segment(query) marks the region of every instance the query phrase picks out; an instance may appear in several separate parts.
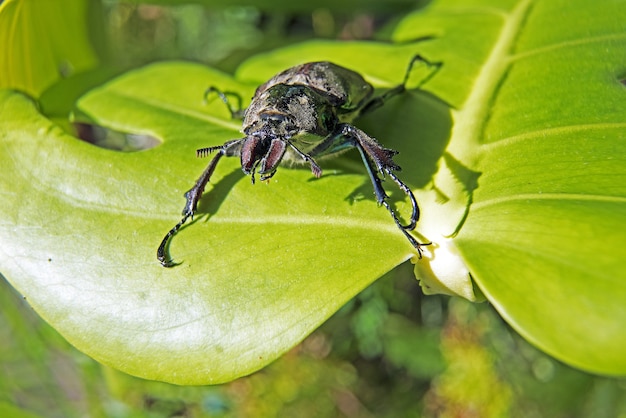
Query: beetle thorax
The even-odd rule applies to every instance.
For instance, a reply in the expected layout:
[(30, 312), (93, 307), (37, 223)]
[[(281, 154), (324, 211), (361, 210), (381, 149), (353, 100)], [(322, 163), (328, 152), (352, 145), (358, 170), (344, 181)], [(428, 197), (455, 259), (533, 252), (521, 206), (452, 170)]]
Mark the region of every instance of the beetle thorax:
[(308, 146), (325, 138), (334, 128), (337, 122), (337, 118), (334, 108), (328, 104), (327, 100), (316, 91), (306, 86), (293, 86), (280, 84), (271, 87), (254, 97), (244, 116), (244, 127), (243, 132), (246, 137), (243, 141), (240, 154), (242, 169), (247, 174), (252, 174), (256, 171), (264, 178), (271, 177), (287, 151), (294, 151), (289, 147), (305, 142)]
[(325, 136), (333, 129), (337, 119), (334, 108), (328, 104), (326, 98), (307, 86), (292, 86), (279, 84), (271, 87), (255, 97), (245, 113), (243, 126), (245, 135), (251, 135), (258, 133), (267, 136), (281, 137), (288, 139), (300, 133), (310, 133)]

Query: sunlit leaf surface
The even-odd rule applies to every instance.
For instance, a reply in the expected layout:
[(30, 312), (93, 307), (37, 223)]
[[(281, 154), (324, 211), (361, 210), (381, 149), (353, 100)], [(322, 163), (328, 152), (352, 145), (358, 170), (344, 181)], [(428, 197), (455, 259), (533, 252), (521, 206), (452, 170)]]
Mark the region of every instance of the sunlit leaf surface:
[[(184, 227), (171, 243), (171, 254), (181, 265), (165, 270), (154, 255), (162, 236), (179, 220), (183, 197), (207, 162), (195, 158), (195, 149), (238, 138), (240, 126), (217, 99), (204, 104), (202, 94), (210, 84), (251, 98), (257, 84), (297, 62), (328, 59), (357, 70), (381, 90), (400, 83), (410, 58), (417, 53), (443, 65), (421, 92), (410, 91), (356, 124), (399, 153), (400, 176), (416, 190), (423, 213), (418, 229), (433, 243), (429, 257), (417, 262), (419, 278), (432, 279), (429, 269), (454, 248), (485, 296), (520, 333), (558, 358), (592, 371), (617, 374), (626, 372), (625, 344), (626, 294), (620, 256), (625, 241), (624, 86), (619, 82), (625, 73), (624, 8), (613, 2), (601, 8), (586, 2), (468, 2), (440, 1), (400, 22), (393, 36), (397, 44), (312, 42), (256, 57), (241, 66), (235, 79), (194, 63), (163, 63), (130, 72), (87, 94), (78, 104), (77, 118), (122, 132), (148, 134), (162, 141), (155, 149), (126, 153), (102, 149), (73, 138), (39, 113), (32, 101), (19, 94), (4, 91), (0, 97), (0, 160), (4, 174), (0, 180), (0, 270), (40, 314), (78, 348), (102, 362), (134, 375), (184, 384), (219, 383), (255, 371), (291, 348), (378, 276), (416, 255), (384, 209), (377, 206), (365, 171), (355, 152), (321, 164), (325, 175), (316, 180), (307, 168), (281, 167), (271, 182), (252, 185), (239, 169), (237, 159), (225, 159), (218, 167), (193, 223)], [(385, 183), (402, 214), (409, 210), (401, 192)]]

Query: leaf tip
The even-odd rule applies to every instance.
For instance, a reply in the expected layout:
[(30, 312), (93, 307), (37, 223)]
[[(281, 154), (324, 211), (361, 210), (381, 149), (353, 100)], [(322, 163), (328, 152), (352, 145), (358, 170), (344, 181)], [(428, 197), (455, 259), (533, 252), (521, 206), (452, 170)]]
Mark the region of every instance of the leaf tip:
[(444, 238), (437, 242), (433, 242), (432, 246), (425, 249), (423, 259), (419, 262), (416, 261), (414, 271), (425, 294), (442, 294), (458, 296), (462, 297), (473, 302), (480, 302), (484, 300), (484, 296), (474, 285), (470, 272), (458, 250), (451, 239)]

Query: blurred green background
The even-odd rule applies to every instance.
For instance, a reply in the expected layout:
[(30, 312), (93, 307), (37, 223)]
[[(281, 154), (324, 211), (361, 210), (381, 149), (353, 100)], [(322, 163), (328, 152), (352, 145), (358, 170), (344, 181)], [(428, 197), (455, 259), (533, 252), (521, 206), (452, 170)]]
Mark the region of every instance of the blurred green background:
[[(626, 381), (596, 376), (572, 369), (536, 350), (509, 328), (488, 304), (472, 304), (458, 298), (423, 295), (408, 264), (396, 268), (358, 296), (296, 348), (264, 370), (226, 385), (206, 387), (181, 387), (138, 379), (104, 367), (77, 351), (38, 317), (3, 278), (0, 285), (0, 417), (451, 417), (626, 417)], [(417, 4), (400, 0), (392, 2), (329, 2), (323, 6), (299, 5), (272, 8), (247, 5), (212, 7), (195, 3), (177, 6), (103, 1), (104, 27), (94, 29), (103, 46), (102, 54), (114, 68), (131, 68), (156, 60), (181, 59), (197, 61), (232, 72), (242, 60), (257, 53), (311, 38), (362, 39), (384, 36), (385, 28)]]

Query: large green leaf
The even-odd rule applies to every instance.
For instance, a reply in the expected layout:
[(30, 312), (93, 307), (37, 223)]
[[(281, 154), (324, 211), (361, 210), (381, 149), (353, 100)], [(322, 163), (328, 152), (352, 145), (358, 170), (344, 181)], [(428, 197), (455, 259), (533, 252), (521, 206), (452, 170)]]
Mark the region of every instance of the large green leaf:
[[(507, 321), (525, 337), (550, 353), (571, 364), (596, 372), (620, 374), (626, 373), (626, 358), (623, 354), (626, 338), (622, 325), (626, 319), (626, 271), (622, 259), (626, 235), (626, 91), (622, 83), (626, 68), (626, 2), (607, 2), (561, 1), (541, 2), (519, 1), (507, 14), (497, 9), (470, 9), (475, 19), (501, 21), (498, 37), (485, 61), (480, 60), (480, 70), (464, 103), (453, 111), (454, 125), (447, 152), (479, 176), (467, 217), (454, 241), (480, 288)], [(438, 21), (431, 16), (416, 15), (403, 21), (395, 34), (395, 41), (411, 39), (429, 30)], [(431, 12), (443, 19), (449, 19), (451, 10), (445, 3)], [(471, 71), (476, 60), (466, 48), (458, 52), (471, 62), (466, 68)], [(446, 184), (446, 170), (441, 170), (433, 182)], [(444, 59), (446, 66), (459, 62), (451, 57)], [(440, 40), (442, 45), (455, 38), (451, 35)]]
[[(362, 166), (351, 161), (327, 166), (326, 175), (314, 181), (309, 170), (281, 168), (270, 184), (253, 184), (237, 169), (238, 159), (225, 160), (219, 167), (194, 223), (180, 231), (170, 248), (180, 267), (165, 269), (156, 261), (156, 249), (163, 235), (179, 218), (184, 201), (182, 193), (189, 188), (206, 163), (193, 157), (197, 147), (218, 144), (239, 136), (237, 124), (230, 121), (226, 110), (218, 100), (205, 107), (201, 95), (209, 83), (250, 96), (255, 86), (243, 87), (223, 75), (196, 64), (166, 63), (131, 72), (81, 100), (80, 109), (94, 121), (120, 131), (148, 133), (164, 140), (162, 145), (144, 152), (123, 153), (97, 148), (69, 136), (36, 112), (34, 105), (24, 96), (5, 92), (2, 98), (2, 162), (10, 174), (1, 180), (5, 203), (2, 209), (2, 271), (40, 313), (74, 345), (104, 363), (147, 378), (192, 384), (221, 382), (257, 370), (297, 343), (363, 288), (392, 267), (414, 256), (413, 248), (400, 233), (385, 210), (377, 207)], [(399, 202), (400, 209), (407, 211), (409, 205)], [(411, 56), (401, 58), (404, 67)]]
[[(193, 158), (195, 148), (219, 144), (242, 135), (218, 99), (205, 106), (201, 94), (209, 84), (250, 97), (257, 83), (296, 62), (329, 59), (359, 71), (379, 88), (397, 85), (415, 52), (444, 65), (419, 93), (413, 92), (396, 99), (358, 124), (386, 146), (400, 150), (401, 177), (416, 188), (423, 214), (419, 229), (434, 245), (415, 266), (426, 287), (476, 298), (467, 277), (469, 271), (492, 304), (522, 334), (557, 357), (584, 368), (605, 373), (625, 373), (626, 363), (621, 353), (626, 337), (619, 327), (626, 320), (624, 270), (618, 264), (625, 233), (623, 146), (619, 129), (624, 123), (622, 64), (625, 60), (622, 4), (605, 2), (601, 8), (580, 2), (482, 2), (441, 1), (401, 22), (393, 35), (397, 44), (312, 42), (254, 58), (240, 68), (235, 79), (195, 64), (165, 63), (130, 72), (88, 94), (79, 102), (80, 117), (122, 132), (149, 133), (163, 142), (147, 152), (123, 153), (101, 149), (74, 139), (37, 112), (33, 103), (19, 94), (4, 92), (0, 98), (0, 158), (5, 174), (1, 179), (0, 270), (43, 317), (78, 348), (107, 364), (142, 377), (186, 384), (214, 383), (229, 380), (260, 368), (293, 346), (370, 282), (416, 254), (383, 209), (376, 206), (362, 164), (349, 156), (322, 164), (326, 174), (316, 181), (307, 169), (281, 168), (270, 184), (253, 184), (239, 172), (236, 158), (222, 161), (193, 222), (180, 231), (170, 249), (179, 266), (164, 270), (155, 259), (155, 250), (165, 232), (179, 219), (183, 196), (207, 162)], [(410, 83), (417, 83), (427, 69), (420, 67)], [(407, 202), (396, 202), (403, 214), (408, 208)], [(394, 199), (403, 195), (388, 185)]]

